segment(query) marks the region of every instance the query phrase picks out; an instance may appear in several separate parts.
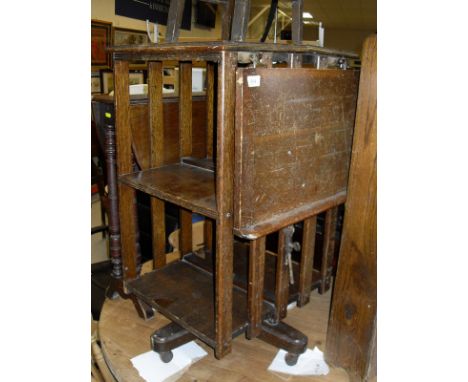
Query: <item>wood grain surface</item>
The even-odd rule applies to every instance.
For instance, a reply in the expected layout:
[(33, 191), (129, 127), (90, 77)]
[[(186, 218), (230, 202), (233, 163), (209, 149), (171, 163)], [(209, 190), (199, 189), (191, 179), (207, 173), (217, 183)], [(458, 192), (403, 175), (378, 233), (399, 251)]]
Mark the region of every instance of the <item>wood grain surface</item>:
[[(255, 69), (238, 69), (237, 76), (236, 109), (236, 181), (235, 206), (235, 228), (241, 232), (251, 233), (267, 222), (276, 222), (278, 230), (293, 215), (299, 220), (302, 209), (311, 216), (322, 211), (315, 211), (320, 205), (324, 210), (330, 208), (330, 200), (337, 199), (346, 191), (357, 95), (358, 75), (356, 71), (276, 68), (272, 69), (259, 68)], [(255, 76), (260, 79), (259, 86), (250, 86), (248, 81)]]
[(375, 377), (376, 371), (374, 363), (376, 356), (377, 268), (377, 92), (377, 39), (375, 35), (365, 40), (363, 51), (362, 68), (351, 166), (350, 171), (348, 199), (345, 206), (346, 210), (334, 292), (334, 299), (331, 313), (326, 358), (331, 362), (347, 369), (353, 381), (369, 380)]

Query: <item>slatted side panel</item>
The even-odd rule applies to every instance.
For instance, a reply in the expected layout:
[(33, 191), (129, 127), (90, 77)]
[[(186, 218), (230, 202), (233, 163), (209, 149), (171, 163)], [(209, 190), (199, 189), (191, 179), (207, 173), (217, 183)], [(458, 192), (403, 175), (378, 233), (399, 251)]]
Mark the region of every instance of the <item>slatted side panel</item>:
[[(133, 147), (137, 161), (141, 168), (146, 169), (150, 168), (150, 152), (151, 154), (148, 108), (147, 104), (138, 104), (130, 106), (130, 122), (132, 129), (133, 143)], [(178, 127), (179, 123), (179, 105), (177, 101), (169, 100), (163, 100), (164, 135), (165, 143), (163, 148), (164, 152), (164, 163), (175, 163), (179, 161), (179, 131)], [(206, 101), (203, 99), (194, 99), (192, 111), (193, 128), (192, 141), (193, 156), (201, 158), (205, 157), (206, 153)]]
[[(239, 69), (237, 76), (237, 92), (236, 149), (239, 154), (236, 164), (236, 183), (240, 192), (236, 196), (236, 227), (248, 227), (287, 212), (294, 208), (323, 200), (346, 189), (356, 103), (358, 76), (357, 72), (337, 70), (318, 70), (306, 68), (291, 69), (277, 68), (273, 69), (261, 68), (257, 69)], [(260, 85), (249, 87), (248, 80), (254, 76), (259, 76)]]

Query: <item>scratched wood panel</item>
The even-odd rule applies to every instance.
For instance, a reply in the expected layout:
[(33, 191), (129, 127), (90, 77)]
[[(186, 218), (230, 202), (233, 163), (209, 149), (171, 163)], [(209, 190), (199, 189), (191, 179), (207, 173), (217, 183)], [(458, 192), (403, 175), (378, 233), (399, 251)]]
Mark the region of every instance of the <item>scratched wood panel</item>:
[[(132, 130), (133, 149), (138, 163), (142, 169), (146, 169), (150, 168), (150, 160), (151, 146), (148, 107), (146, 103), (135, 104), (130, 106), (130, 122)], [(179, 121), (179, 105), (178, 100), (170, 100), (164, 99), (163, 104), (164, 134), (164, 164), (175, 163), (179, 161), (179, 131), (178, 127)], [(206, 103), (204, 98), (198, 97), (193, 99), (192, 116), (193, 125), (192, 138), (192, 142), (193, 156), (201, 158), (206, 157)]]
[[(328, 206), (326, 200), (346, 191), (357, 97), (358, 75), (357, 71), (329, 70), (319, 70), (308, 68), (289, 69), (281, 68), (261, 68), (257, 69), (238, 69), (237, 74), (236, 105), (237, 110), (236, 127), (236, 186), (239, 191), (235, 196), (235, 227), (241, 233), (254, 231), (255, 227), (266, 221), (276, 220), (280, 222), (294, 209), (307, 209), (309, 205), (315, 208), (322, 202)], [(248, 87), (247, 76), (260, 75), (260, 86)]]

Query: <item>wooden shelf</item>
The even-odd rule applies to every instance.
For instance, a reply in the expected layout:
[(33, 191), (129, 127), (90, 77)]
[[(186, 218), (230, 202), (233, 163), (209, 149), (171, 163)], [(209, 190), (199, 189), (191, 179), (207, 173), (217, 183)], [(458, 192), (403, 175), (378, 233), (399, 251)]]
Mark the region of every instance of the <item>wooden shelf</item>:
[[(153, 307), (166, 317), (189, 331), (210, 346), (215, 346), (215, 331), (214, 288), (212, 275), (197, 268), (189, 263), (182, 260), (168, 265), (161, 269), (150, 272), (135, 280), (128, 282), (128, 289), (140, 299)], [(247, 309), (247, 294), (242, 290), (234, 287), (232, 297), (233, 310), (232, 325), (233, 338), (244, 332), (248, 326)], [(274, 308), (265, 302), (263, 310), (265, 314), (271, 312)]]
[[(234, 260), (233, 264), (234, 270), (234, 285), (240, 288), (246, 292), (248, 287), (248, 272), (249, 250), (249, 244), (236, 241), (234, 243)], [(276, 254), (266, 250), (265, 265), (264, 294), (263, 298), (271, 303), (275, 303), (276, 267)], [(214, 260), (210, 251), (205, 251), (201, 250), (196, 253), (191, 253), (184, 256), (184, 260), (210, 273), (213, 273)], [(293, 272), (295, 284), (289, 285), (289, 295), (288, 302), (290, 303), (297, 300), (298, 294), (299, 268), (299, 264), (293, 261)], [(321, 276), (319, 271), (313, 268), (312, 281), (312, 290), (318, 288), (321, 282)]]
[(215, 177), (213, 172), (189, 165), (181, 164), (174, 164), (120, 176), (120, 182), (151, 195), (213, 219), (217, 218), (216, 202), (215, 195)]

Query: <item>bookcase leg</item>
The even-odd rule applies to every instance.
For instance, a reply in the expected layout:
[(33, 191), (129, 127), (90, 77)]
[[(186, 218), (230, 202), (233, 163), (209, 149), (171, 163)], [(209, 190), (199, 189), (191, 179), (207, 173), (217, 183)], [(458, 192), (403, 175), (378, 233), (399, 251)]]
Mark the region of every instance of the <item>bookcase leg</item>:
[(276, 276), (275, 299), (276, 312), (278, 321), (286, 317), (289, 294), (289, 279), (288, 266), (287, 253), (288, 249), (286, 244), (291, 241), (292, 232), (290, 232), (289, 226), (279, 231), (278, 249), (276, 269)]
[(300, 354), (304, 353), (307, 349), (308, 339), (303, 333), (283, 322), (277, 322), (274, 316), (266, 319), (262, 322), (261, 331), (259, 335), (260, 339), (274, 346), (287, 351), (288, 353), (285, 358), (286, 363), (291, 366), (295, 364)]
[(247, 338), (250, 339), (257, 337), (260, 333), (261, 329), (264, 285), (265, 265), (265, 236), (251, 242), (249, 254), (248, 297), (248, 310), (249, 326), (246, 333)]
[(233, 198), (234, 148), (234, 126), (235, 90), (236, 68), (237, 58), (235, 54), (223, 51), (221, 55), (218, 70), (217, 112), (216, 183), (216, 199), (217, 209), (216, 232), (215, 290), (215, 327), (216, 337), (215, 355), (218, 359), (231, 352), (232, 332), (232, 310), (233, 274)]
[(161, 359), (165, 364), (171, 361), (173, 357), (172, 350), (189, 342), (197, 338), (185, 329), (173, 322), (171, 323), (159, 329), (152, 334), (150, 338), (151, 348), (158, 353)]
[(335, 234), (337, 222), (337, 213), (338, 207), (334, 207), (326, 211), (325, 218), (324, 234), (323, 245), (322, 262), (321, 269), (321, 283), (319, 289), (319, 293), (322, 294), (326, 292), (330, 289), (331, 279), (331, 273), (330, 269), (333, 265), (333, 261), (335, 241)]
[(303, 235), (301, 251), (299, 282), (299, 286), (297, 303), (298, 307), (302, 307), (309, 302), (311, 289), (312, 289), (312, 280), (315, 242), (316, 228), (317, 215), (304, 220), (303, 231)]

